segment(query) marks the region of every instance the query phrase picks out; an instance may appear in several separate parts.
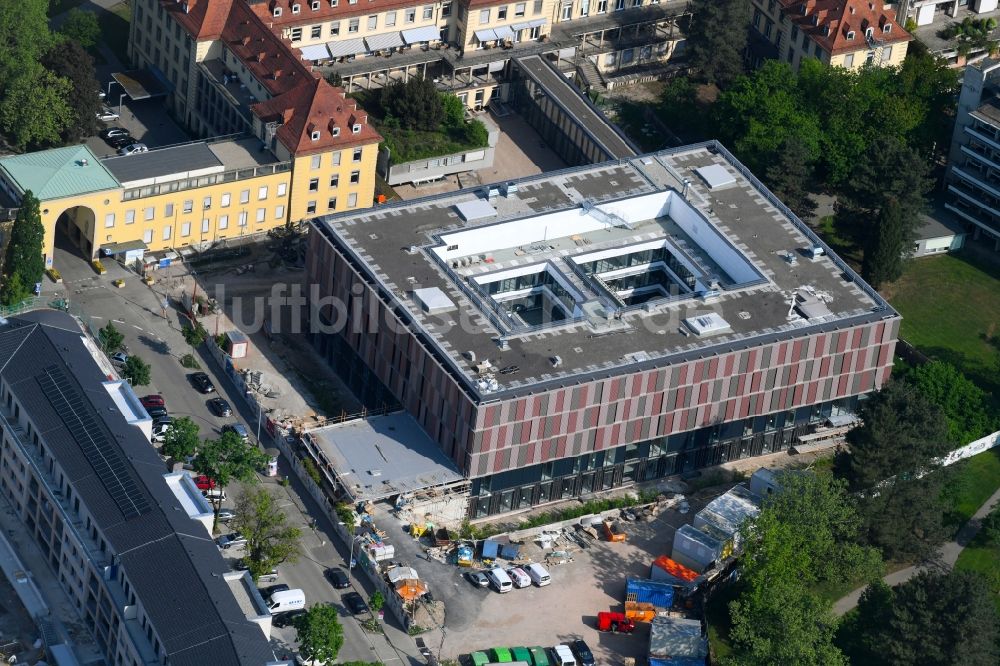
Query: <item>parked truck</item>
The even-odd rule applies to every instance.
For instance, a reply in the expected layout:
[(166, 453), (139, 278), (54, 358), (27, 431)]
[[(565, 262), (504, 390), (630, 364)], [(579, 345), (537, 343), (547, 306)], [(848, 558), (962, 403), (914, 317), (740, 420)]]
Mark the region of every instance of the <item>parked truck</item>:
[(614, 633), (620, 632), (625, 633), (632, 633), (635, 628), (635, 623), (623, 613), (617, 612), (598, 612), (597, 627), (600, 631), (610, 631)]

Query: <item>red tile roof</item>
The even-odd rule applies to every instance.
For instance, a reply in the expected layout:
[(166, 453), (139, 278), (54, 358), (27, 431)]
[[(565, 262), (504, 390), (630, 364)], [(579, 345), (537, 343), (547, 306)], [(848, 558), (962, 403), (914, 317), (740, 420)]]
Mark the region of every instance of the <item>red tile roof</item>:
[[(866, 30), (871, 26), (874, 38), (886, 45), (910, 41), (913, 37), (895, 21), (894, 12), (886, 12), (882, 0), (780, 0), (783, 12), (791, 22), (833, 56), (869, 48), (866, 42)], [(886, 25), (889, 31), (885, 33)]]
[[(189, 0), (178, 2), (174, 0), (160, 0), (160, 3), (188, 33), (197, 39), (216, 39), (220, 37), (226, 24), (234, 0)], [(239, 0), (241, 4), (246, 0)]]
[[(341, 18), (371, 14), (410, 7), (419, 8), (429, 4), (434, 4), (434, 0), (360, 0), (353, 4), (346, 0), (337, 0), (337, 7), (331, 6), (331, 0), (320, 0), (317, 10), (312, 10), (312, 0), (269, 0), (253, 5), (253, 9), (273, 30), (292, 26), (312, 24)], [(397, 27), (405, 29), (403, 18), (397, 16)], [(281, 8), (281, 15), (277, 17), (273, 16), (275, 8)], [(293, 13), (292, 6), (299, 4), (299, 13)]]
[(224, 44), (268, 91), (272, 95), (279, 95), (295, 88), (304, 82), (311, 81), (320, 76), (303, 63), (300, 52), (265, 26), (244, 0), (235, 0), (222, 35)]
[[(265, 122), (276, 121), (282, 123), (275, 136), (291, 153), (298, 156), (327, 151), (335, 148), (353, 146), (381, 141), (382, 138), (368, 122), (367, 113), (358, 107), (355, 101), (347, 98), (343, 89), (332, 86), (323, 79), (319, 78), (301, 84), (283, 94), (252, 106), (252, 111)], [(360, 132), (355, 134), (352, 129), (354, 125), (360, 125)], [(334, 136), (334, 127), (339, 129), (338, 136)], [(318, 139), (313, 139), (313, 132), (318, 132)]]

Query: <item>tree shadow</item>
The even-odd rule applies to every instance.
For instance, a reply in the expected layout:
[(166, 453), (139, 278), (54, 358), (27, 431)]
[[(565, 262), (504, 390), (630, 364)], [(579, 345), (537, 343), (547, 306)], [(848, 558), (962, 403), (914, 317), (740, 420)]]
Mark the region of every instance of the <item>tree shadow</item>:
[(157, 340), (146, 335), (140, 335), (138, 339), (142, 344), (155, 353), (162, 355), (168, 355), (170, 352), (170, 348), (169, 344), (162, 340)]

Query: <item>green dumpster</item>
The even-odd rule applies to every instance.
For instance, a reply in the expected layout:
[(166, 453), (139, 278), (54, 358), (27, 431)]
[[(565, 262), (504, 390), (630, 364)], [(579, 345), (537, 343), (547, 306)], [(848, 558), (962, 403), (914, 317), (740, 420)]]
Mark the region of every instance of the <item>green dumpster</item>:
[(492, 662), (495, 663), (509, 663), (513, 661), (510, 649), (505, 647), (492, 648), (491, 652), (493, 657)]
[(491, 661), (488, 657), (485, 652), (479, 651), (470, 653), (470, 659), (473, 666), (485, 666)]
[(532, 663), (529, 650), (525, 647), (512, 647), (510, 650), (514, 662), (523, 662), (530, 665)]
[(532, 647), (528, 650), (532, 658), (532, 666), (550, 666), (550, 662), (544, 647)]

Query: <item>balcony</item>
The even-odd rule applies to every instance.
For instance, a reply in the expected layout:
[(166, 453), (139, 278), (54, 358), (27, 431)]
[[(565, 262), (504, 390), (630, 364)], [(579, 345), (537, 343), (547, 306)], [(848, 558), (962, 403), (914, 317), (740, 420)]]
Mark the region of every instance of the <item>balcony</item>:
[(987, 152), (985, 144), (977, 143), (979, 144), (969, 144), (961, 146), (961, 151), (970, 157), (975, 161), (981, 163), (990, 168), (1000, 171), (1000, 162), (993, 161), (997, 156), (993, 154), (993, 150)]
[(128, 634), (131, 643), (135, 648), (144, 664), (155, 664), (159, 663), (157, 654), (143, 629), (137, 616), (137, 607), (133, 605), (127, 605), (127, 600), (124, 592), (116, 577), (105, 578), (105, 585), (117, 611)]
[(993, 149), (1000, 150), (1000, 132), (995, 132), (991, 135), (984, 132), (984, 128), (977, 126), (967, 126), (964, 130), (966, 134), (984, 143)]

